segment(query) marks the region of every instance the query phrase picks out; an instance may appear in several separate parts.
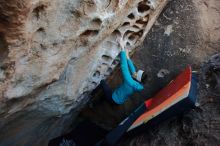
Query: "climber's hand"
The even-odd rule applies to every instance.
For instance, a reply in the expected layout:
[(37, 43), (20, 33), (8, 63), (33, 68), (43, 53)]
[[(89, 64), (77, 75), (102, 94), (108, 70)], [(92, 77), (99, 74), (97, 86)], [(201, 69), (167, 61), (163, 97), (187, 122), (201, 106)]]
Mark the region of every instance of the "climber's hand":
[(130, 59), (129, 54), (129, 53), (128, 49), (125, 49), (126, 53), (127, 59)]
[(125, 41), (121, 38), (119, 39), (118, 40), (119, 46), (121, 50), (121, 51), (125, 51)]

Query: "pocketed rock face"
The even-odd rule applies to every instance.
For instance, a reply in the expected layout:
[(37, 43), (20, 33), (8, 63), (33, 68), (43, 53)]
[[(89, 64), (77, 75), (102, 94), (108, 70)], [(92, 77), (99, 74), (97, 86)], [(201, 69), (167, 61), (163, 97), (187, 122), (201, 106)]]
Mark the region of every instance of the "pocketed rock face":
[(100, 80), (104, 78), (110, 74), (118, 62), (117, 57), (119, 52), (116, 39), (123, 38), (127, 47), (131, 51), (142, 42), (155, 20), (167, 2), (167, 0), (137, 0), (133, 1), (129, 0), (106, 0), (102, 1), (96, 0), (56, 0), (52, 1), (48, 0), (2, 0), (0, 3), (0, 129), (5, 132), (0, 134), (0, 145), (5, 145), (9, 146), (16, 145), (46, 145), (49, 138), (59, 135), (62, 132), (72, 123), (69, 122), (76, 114), (68, 114), (72, 109), (72, 113), (76, 113), (79, 106), (88, 100), (88, 93), (99, 84)]

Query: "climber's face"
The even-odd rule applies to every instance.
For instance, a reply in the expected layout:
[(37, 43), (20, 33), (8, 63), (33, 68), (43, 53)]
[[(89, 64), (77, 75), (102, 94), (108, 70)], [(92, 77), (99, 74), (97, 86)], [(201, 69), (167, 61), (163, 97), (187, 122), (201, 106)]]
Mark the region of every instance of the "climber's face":
[(141, 78), (141, 81), (144, 85), (147, 81), (147, 75), (144, 71)]

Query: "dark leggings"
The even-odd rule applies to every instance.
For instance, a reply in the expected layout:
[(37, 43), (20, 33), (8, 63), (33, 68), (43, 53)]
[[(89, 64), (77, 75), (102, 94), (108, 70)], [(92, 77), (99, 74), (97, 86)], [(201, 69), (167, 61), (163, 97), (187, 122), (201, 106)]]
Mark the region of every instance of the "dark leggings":
[(108, 131), (107, 131), (103, 129), (97, 125), (89, 121), (85, 121), (79, 123), (76, 128), (69, 133), (58, 137), (51, 140), (49, 142), (48, 146), (94, 146), (99, 140), (103, 139), (105, 135)]
[(112, 92), (113, 94), (112, 90), (108, 85), (105, 80), (101, 80), (100, 85), (104, 92), (104, 95), (107, 100), (111, 103), (116, 104), (112, 98)]

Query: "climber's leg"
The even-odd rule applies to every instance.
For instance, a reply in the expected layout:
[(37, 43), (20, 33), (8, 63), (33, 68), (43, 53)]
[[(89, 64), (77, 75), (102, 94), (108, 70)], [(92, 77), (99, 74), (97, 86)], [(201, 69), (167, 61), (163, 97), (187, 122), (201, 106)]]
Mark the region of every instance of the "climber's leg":
[(91, 96), (93, 96), (97, 94), (100, 90), (101, 89), (102, 89), (101, 85), (100, 84), (91, 92)]
[(99, 140), (103, 139), (107, 132), (109, 132), (104, 129), (103, 129), (97, 125), (89, 121), (84, 121), (80, 123), (79, 123), (76, 128), (69, 133), (58, 137), (51, 140), (50, 141), (48, 145), (49, 146), (94, 146)]
[(104, 92), (104, 94), (108, 101), (112, 102), (110, 103), (115, 103), (112, 98), (112, 90), (103, 79), (100, 83), (101, 86)]

